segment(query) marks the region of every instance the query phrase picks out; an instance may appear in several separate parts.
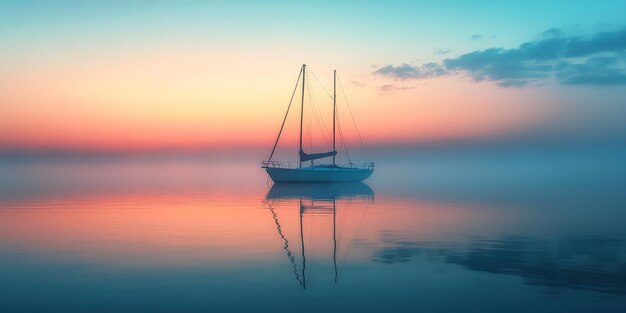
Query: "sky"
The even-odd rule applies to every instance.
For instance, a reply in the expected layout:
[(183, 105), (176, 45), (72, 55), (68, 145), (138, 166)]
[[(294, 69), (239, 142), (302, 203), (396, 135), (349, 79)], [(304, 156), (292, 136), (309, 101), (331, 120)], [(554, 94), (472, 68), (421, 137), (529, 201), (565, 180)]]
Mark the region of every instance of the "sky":
[[(232, 148), (271, 148), (302, 64), (328, 89), (332, 88), (332, 69), (336, 69), (348, 103), (368, 146), (436, 144), (455, 144), (461, 142), (516, 142), (539, 141), (562, 142), (619, 141), (626, 137), (626, 1), (293, 1), (4, 1), (0, 1), (0, 151), (91, 151), (198, 150)], [(291, 113), (283, 141), (295, 143), (297, 130), (297, 110)], [(316, 97), (324, 114), (332, 104), (320, 86)], [(356, 141), (358, 137), (347, 119), (344, 123), (346, 141)], [(339, 108), (341, 117), (349, 115), (343, 106)]]

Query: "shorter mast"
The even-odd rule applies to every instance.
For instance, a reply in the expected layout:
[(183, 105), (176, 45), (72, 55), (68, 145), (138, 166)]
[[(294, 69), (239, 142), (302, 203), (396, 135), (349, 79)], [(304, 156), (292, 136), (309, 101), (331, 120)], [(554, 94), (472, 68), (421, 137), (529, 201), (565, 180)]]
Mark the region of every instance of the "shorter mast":
[(333, 73), (333, 150), (335, 153), (332, 157), (333, 165), (336, 165), (336, 159), (335, 161), (336, 151), (336, 70), (334, 70)]

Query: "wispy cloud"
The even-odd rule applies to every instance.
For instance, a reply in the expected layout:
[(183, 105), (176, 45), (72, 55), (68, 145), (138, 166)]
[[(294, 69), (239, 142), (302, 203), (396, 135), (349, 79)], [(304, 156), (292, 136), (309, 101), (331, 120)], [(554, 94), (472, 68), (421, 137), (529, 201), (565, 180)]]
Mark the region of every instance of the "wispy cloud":
[(563, 37), (566, 35), (564, 31), (562, 29), (558, 28), (550, 28), (542, 33), (543, 36), (546, 37)]
[(365, 86), (365, 84), (361, 82), (355, 80), (351, 80), (353, 81), (350, 81), (350, 85), (351, 84), (356, 87), (361, 87)]
[(439, 63), (428, 63), (418, 66), (403, 64), (399, 66), (388, 65), (375, 70), (373, 74), (386, 76), (401, 80), (426, 78), (463, 73), (469, 74), (474, 81), (493, 81), (504, 87), (518, 87), (551, 79), (555, 79), (558, 83), (566, 85), (617, 85), (626, 84), (626, 28), (621, 30), (599, 32), (590, 37), (568, 36), (560, 29), (553, 28), (544, 32), (542, 37), (538, 40), (524, 43), (513, 49), (489, 48), (460, 55), (459, 57), (446, 59)]
[(451, 50), (447, 49), (434, 48), (433, 51), (434, 54), (439, 55), (443, 55), (447, 54), (451, 52)]
[(482, 39), (483, 37), (482, 35), (478, 34), (473, 34), (469, 37), (474, 41), (478, 41)]
[(397, 86), (393, 84), (387, 84), (380, 86), (380, 90), (384, 93), (391, 93), (391, 92), (404, 90), (413, 89), (413, 87), (399, 86)]

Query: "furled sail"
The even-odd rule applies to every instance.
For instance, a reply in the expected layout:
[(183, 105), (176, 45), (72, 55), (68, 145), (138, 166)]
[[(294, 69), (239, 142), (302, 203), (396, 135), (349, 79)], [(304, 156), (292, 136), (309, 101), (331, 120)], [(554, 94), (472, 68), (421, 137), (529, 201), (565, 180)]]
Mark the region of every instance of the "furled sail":
[(301, 162), (312, 160), (333, 156), (337, 154), (337, 151), (332, 151), (320, 153), (313, 153), (309, 154), (305, 153), (302, 149), (299, 151), (300, 161)]

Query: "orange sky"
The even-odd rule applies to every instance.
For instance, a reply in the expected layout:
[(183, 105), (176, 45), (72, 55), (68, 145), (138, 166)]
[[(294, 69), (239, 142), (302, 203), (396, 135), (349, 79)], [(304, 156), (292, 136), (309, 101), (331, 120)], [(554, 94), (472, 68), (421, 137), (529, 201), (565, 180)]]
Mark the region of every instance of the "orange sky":
[[(439, 13), (416, 20), (410, 11), (416, 9), (410, 1), (396, 7), (381, 3), (360, 7), (345, 3), (333, 6), (333, 11), (318, 5), (273, 3), (240, 5), (228, 3), (190, 3), (185, 5), (137, 3), (110, 5), (91, 3), (67, 5), (41, 3), (37, 8), (17, 2), (0, 4), (0, 130), (0, 149), (128, 151), (162, 149), (194, 150), (221, 147), (271, 147), (301, 64), (306, 63), (329, 90), (332, 85), (332, 70), (337, 69), (365, 141), (370, 145), (394, 143), (401, 144), (511, 138), (533, 133), (537, 136), (566, 133), (584, 133), (609, 126), (608, 135), (624, 130), (618, 117), (622, 112), (620, 88), (560, 86), (548, 82), (519, 88), (502, 88), (492, 81), (474, 82), (466, 75), (446, 75), (438, 78), (401, 80), (372, 74), (375, 70), (387, 65), (410, 64), (414, 66), (492, 47), (515, 47), (554, 26), (553, 13), (523, 27), (510, 27), (515, 18), (484, 20), (464, 14), (450, 18), (441, 18), (450, 11), (424, 4), (424, 8)], [(344, 108), (340, 110), (347, 139), (355, 141), (356, 135)], [(616, 10), (599, 10), (591, 17), (585, 8), (585, 16), (602, 22)], [(332, 104), (319, 88), (316, 98), (326, 110)], [(294, 142), (297, 130), (293, 122), (286, 130), (286, 141)], [(516, 10), (522, 16), (537, 17), (537, 9)], [(564, 24), (576, 16), (562, 16)], [(554, 5), (549, 8), (560, 12), (560, 6)], [(300, 12), (306, 13), (306, 19), (298, 17)], [(378, 19), (385, 11), (387, 19)], [(298, 114), (296, 105), (292, 118)]]
[[(299, 69), (299, 64), (276, 61), (276, 66), (252, 60), (232, 68), (239, 60), (223, 61), (229, 57), (186, 53), (155, 52), (147, 55), (126, 55), (111, 59), (87, 58), (70, 63), (55, 63), (10, 69), (2, 82), (0, 114), (4, 117), (0, 129), (0, 148), (58, 148), (108, 150), (135, 150), (170, 148), (199, 149), (220, 146), (269, 146), (273, 142)], [(411, 142), (498, 137), (517, 132), (550, 118), (550, 111), (533, 104), (533, 98), (542, 96), (541, 91), (504, 89), (493, 86), (479, 86), (455, 79), (435, 79), (408, 89), (385, 93), (378, 88), (381, 79), (360, 74), (357, 70), (347, 68), (344, 74), (339, 67), (340, 77), (361, 131), (368, 143)], [(286, 141), (295, 140), (299, 106), (295, 103), (285, 135)], [(348, 140), (355, 139), (355, 133), (345, 107), (340, 106), (340, 115)], [(331, 69), (326, 65), (318, 67), (310, 65), (316, 75), (330, 88)], [(319, 86), (316, 95), (320, 107), (331, 108), (331, 103)], [(332, 122), (328, 114), (327, 126)]]

